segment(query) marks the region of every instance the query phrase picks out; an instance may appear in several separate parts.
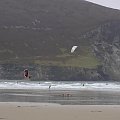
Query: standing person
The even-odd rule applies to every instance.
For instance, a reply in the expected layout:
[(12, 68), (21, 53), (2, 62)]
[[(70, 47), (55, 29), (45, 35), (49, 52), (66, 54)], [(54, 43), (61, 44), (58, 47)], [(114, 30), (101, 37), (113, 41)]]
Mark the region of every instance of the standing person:
[(51, 86), (50, 84), (49, 87), (49, 91), (51, 87)]
[(25, 69), (24, 72), (24, 77), (29, 79), (30, 78), (28, 69)]

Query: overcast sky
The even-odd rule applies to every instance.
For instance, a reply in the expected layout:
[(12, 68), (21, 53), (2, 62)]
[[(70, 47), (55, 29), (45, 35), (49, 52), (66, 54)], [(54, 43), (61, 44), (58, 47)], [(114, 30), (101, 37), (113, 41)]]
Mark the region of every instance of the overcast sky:
[(85, 0), (88, 1), (98, 4), (108, 7), (118, 9), (120, 10), (120, 0)]

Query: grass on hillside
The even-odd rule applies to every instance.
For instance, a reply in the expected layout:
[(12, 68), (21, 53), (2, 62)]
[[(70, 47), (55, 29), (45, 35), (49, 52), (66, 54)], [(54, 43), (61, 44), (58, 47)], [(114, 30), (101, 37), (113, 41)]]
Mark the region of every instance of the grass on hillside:
[(99, 65), (101, 64), (99, 60), (93, 55), (88, 47), (85, 48), (84, 46), (80, 51), (83, 51), (79, 54), (78, 55), (77, 51), (73, 54), (63, 52), (63, 54), (57, 56), (52, 58), (42, 59), (38, 59), (33, 61), (37, 64), (52, 66), (61, 66), (65, 67), (63, 66), (79, 67), (90, 68), (94, 68)]
[(89, 46), (88, 48), (88, 44), (87, 46), (81, 46), (76, 49), (74, 53), (70, 53), (70, 50), (69, 50), (65, 48), (58, 48), (61, 50), (61, 54), (55, 56), (51, 56), (50, 58), (50, 56), (46, 57), (37, 56), (33, 58), (33, 57), (16, 58), (12, 59), (13, 58), (4, 60), (5, 63), (29, 63), (33, 64), (33, 63), (46, 66), (59, 66), (66, 67), (64, 66), (71, 67), (77, 67), (90, 68), (94, 68), (101, 64), (101, 63), (93, 54), (90, 48)]

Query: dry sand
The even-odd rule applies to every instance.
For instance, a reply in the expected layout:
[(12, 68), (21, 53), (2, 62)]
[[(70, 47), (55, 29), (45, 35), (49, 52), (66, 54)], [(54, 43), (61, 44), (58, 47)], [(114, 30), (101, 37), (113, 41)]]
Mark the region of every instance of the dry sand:
[(12, 102), (14, 103), (6, 102), (1, 102), (0, 105), (0, 119), (3, 120), (120, 120), (120, 106), (118, 105), (61, 105), (57, 104), (41, 103), (30, 103)]

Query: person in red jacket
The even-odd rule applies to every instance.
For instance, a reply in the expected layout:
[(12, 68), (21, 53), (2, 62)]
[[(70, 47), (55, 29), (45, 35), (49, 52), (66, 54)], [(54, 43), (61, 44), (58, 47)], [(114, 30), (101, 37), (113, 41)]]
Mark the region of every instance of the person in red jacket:
[(30, 78), (28, 69), (25, 69), (24, 72), (24, 77), (26, 78)]

